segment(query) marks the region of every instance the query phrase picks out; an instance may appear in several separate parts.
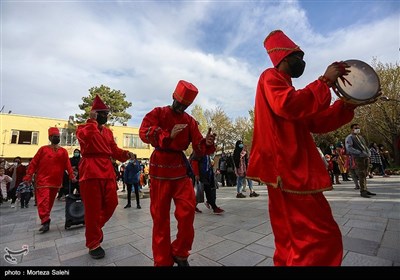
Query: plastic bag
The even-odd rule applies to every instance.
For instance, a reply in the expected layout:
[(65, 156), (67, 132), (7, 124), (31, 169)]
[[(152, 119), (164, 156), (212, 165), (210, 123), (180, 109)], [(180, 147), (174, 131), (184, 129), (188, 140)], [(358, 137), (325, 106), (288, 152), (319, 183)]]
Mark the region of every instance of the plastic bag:
[(199, 203), (203, 203), (204, 201), (204, 188), (203, 184), (199, 181), (195, 182), (194, 188), (195, 190), (196, 202)]

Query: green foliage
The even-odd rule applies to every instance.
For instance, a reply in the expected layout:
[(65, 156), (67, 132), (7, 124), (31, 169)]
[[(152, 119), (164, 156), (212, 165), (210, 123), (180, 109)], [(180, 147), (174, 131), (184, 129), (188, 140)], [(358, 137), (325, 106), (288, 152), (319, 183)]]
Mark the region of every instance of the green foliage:
[(232, 143), (235, 139), (234, 127), (230, 119), (220, 106), (213, 110), (205, 110), (205, 116), (207, 121), (208, 127), (211, 127), (213, 132), (217, 135), (216, 141), (217, 151), (221, 151), (232, 148)]
[(94, 99), (97, 93), (103, 101), (110, 109), (110, 111), (108, 123), (112, 125), (119, 123), (123, 125), (127, 124), (128, 120), (132, 118), (130, 114), (126, 112), (126, 109), (131, 107), (132, 103), (125, 100), (126, 96), (125, 94), (118, 90), (112, 90), (106, 86), (102, 85), (99, 87), (92, 87), (89, 91), (89, 96), (85, 97), (82, 97), (83, 103), (79, 105), (79, 108), (84, 111), (84, 113), (75, 115), (77, 124), (82, 123), (86, 121), (89, 115), (92, 105)]
[(204, 135), (206, 134), (208, 130), (207, 121), (204, 115), (204, 113), (202, 107), (199, 105), (195, 105), (191, 112), (191, 115), (199, 122), (199, 126), (200, 132)]

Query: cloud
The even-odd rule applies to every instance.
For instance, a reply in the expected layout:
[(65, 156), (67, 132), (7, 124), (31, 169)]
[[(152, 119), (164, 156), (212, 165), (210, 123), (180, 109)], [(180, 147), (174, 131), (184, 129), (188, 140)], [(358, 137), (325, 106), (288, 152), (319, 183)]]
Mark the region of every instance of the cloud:
[[(343, 26), (339, 25), (328, 33), (321, 33), (319, 26), (311, 26), (306, 11), (297, 1), (273, 2), (256, 1), (252, 2), (122, 2), (2, 2), (2, 54), (1, 101), (7, 111), (20, 114), (68, 119), (69, 114), (81, 113), (78, 106), (90, 88), (102, 85), (124, 92), (133, 105), (128, 111), (133, 117), (128, 125), (139, 125), (144, 115), (154, 107), (171, 104), (173, 91), (179, 79), (188, 80), (196, 85), (200, 92), (194, 103), (200, 105), (205, 109), (213, 109), (218, 105), (233, 119), (239, 116), (248, 116), (248, 110), (252, 109), (258, 77), (264, 69), (272, 65), (263, 47), (263, 40), (269, 32), (275, 29), (283, 29), (306, 53), (307, 68), (304, 76), (294, 81), (295, 86), (303, 86), (317, 78), (332, 61), (355, 58), (370, 62), (375, 58), (382, 62), (398, 63), (399, 21), (397, 12), (362, 24), (356, 21), (352, 25)], [(338, 13), (337, 17), (346, 16)]]

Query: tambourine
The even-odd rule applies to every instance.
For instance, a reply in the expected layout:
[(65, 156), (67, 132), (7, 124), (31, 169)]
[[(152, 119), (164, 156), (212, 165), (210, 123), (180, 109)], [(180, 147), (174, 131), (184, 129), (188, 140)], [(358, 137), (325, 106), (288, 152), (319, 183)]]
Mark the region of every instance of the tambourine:
[(353, 59), (351, 60), (343, 61), (351, 67), (346, 69), (351, 71), (348, 75), (338, 78), (335, 83), (333, 89), (337, 96), (346, 102), (358, 105), (363, 105), (375, 102), (382, 93), (380, 84), (380, 80), (377, 74), (373, 68), (365, 62), (358, 60)]

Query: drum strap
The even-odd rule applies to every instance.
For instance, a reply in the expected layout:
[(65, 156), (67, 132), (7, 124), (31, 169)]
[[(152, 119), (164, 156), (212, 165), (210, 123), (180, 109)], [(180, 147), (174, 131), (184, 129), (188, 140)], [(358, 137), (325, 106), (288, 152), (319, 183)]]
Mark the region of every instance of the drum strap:
[(367, 147), (363, 138), (358, 136), (359, 135), (356, 135), (352, 137), (353, 139), (353, 143), (355, 143), (357, 147), (357, 149), (361, 151), (368, 152), (368, 147)]

